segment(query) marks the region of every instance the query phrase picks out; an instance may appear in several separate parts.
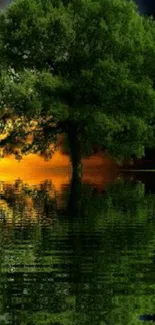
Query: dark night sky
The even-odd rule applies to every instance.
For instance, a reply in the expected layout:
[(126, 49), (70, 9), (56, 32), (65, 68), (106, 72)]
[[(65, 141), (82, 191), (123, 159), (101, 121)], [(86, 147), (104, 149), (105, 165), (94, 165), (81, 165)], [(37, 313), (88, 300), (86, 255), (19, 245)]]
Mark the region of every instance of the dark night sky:
[(140, 9), (141, 12), (143, 13), (152, 14), (150, 15), (155, 15), (155, 0), (135, 0), (135, 1), (138, 5)]
[[(145, 13), (150, 14), (155, 16), (155, 0), (135, 0), (135, 1), (138, 5), (141, 13)], [(0, 8), (3, 8), (6, 4), (10, 2), (12, 0), (0, 0)]]
[(10, 0), (0, 0), (0, 8), (2, 8), (8, 3), (9, 3)]
[[(144, 13), (150, 14), (155, 16), (155, 0), (135, 0), (135, 1), (138, 5), (140, 9), (141, 12)], [(6, 4), (10, 2), (12, 0), (0, 0), (0, 8), (4, 7), (5, 5)]]

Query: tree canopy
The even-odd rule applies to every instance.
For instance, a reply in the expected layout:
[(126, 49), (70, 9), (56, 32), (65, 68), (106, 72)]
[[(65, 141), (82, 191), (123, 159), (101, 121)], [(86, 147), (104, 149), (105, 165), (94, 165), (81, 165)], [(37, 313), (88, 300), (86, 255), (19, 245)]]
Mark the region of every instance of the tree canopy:
[(1, 128), (3, 133), (7, 132), (7, 137), (0, 142), (4, 154), (14, 152), (17, 156), (30, 152), (38, 152), (48, 157), (53, 152), (58, 133), (65, 133), (67, 136), (73, 167), (78, 168), (81, 157), (91, 152), (94, 148), (107, 150), (111, 154), (119, 158), (139, 157), (143, 155), (146, 146), (154, 146), (155, 93), (154, 89), (155, 73), (155, 25), (151, 19), (139, 15), (135, 4), (131, 1), (117, 0), (55, 0), (15, 0), (0, 16), (0, 51), (1, 71), (0, 86)]

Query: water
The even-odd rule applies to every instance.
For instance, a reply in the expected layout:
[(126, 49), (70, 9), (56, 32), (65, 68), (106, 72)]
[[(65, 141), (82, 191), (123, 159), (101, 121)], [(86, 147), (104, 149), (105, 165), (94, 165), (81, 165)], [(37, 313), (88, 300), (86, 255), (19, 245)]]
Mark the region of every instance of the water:
[(155, 193), (152, 187), (145, 186), (145, 179), (142, 183), (129, 176), (124, 181), (120, 178), (114, 183), (109, 184), (104, 188), (98, 186), (74, 183), (64, 186), (57, 192), (49, 180), (39, 185), (29, 186), (18, 180), (11, 184), (0, 181), (0, 325), (76, 325), (138, 325), (148, 324), (155, 319), (155, 261)]

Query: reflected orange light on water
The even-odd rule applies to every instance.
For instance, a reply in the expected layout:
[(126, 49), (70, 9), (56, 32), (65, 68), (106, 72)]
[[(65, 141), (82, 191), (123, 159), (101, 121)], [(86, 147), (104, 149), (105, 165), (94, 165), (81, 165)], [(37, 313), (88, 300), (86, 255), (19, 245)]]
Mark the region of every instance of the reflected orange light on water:
[[(32, 185), (36, 185), (41, 183), (46, 180), (51, 180), (56, 190), (59, 191), (63, 185), (68, 184), (70, 180), (71, 176), (71, 166), (69, 158), (67, 155), (64, 155), (57, 151), (53, 156), (53, 158), (49, 161), (44, 161), (44, 159), (36, 155), (32, 155), (26, 156), (19, 162), (13, 157), (4, 158), (0, 160), (0, 181), (12, 182), (16, 179), (21, 179), (25, 183)], [(108, 180), (114, 177), (113, 172), (115, 173), (116, 166), (112, 161), (106, 158), (102, 155), (98, 154), (83, 160), (84, 168), (84, 172), (83, 181), (90, 183), (102, 184)]]

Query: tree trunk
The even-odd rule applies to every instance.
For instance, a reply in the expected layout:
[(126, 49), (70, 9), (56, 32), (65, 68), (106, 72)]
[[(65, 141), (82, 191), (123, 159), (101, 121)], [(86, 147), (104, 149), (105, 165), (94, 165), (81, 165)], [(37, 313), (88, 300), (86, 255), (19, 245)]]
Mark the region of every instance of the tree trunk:
[(69, 143), (70, 155), (72, 166), (72, 178), (76, 179), (81, 178), (82, 178), (82, 161), (81, 142), (81, 138), (78, 126), (74, 123), (68, 126), (68, 139)]
[(79, 176), (78, 178), (74, 176), (71, 181), (70, 188), (70, 194), (68, 204), (68, 215), (72, 217), (80, 217), (81, 213), (82, 205), (82, 180)]

